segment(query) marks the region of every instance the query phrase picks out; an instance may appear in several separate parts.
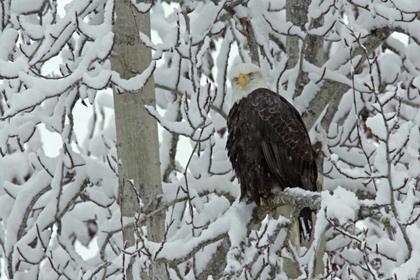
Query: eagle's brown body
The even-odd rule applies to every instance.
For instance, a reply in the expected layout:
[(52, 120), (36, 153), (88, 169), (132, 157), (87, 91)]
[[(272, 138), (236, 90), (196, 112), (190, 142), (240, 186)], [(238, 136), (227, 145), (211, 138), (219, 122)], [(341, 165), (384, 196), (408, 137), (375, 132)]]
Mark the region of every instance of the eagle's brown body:
[[(228, 155), (241, 185), (241, 198), (260, 204), (260, 198), (264, 199), (270, 196), (276, 188), (280, 191), (288, 187), (298, 187), (311, 191), (316, 191), (317, 169), (313, 156), (311, 143), (306, 129), (299, 113), (286, 99), (266, 88), (261, 88), (254, 91), (234, 104), (231, 109), (228, 118), (228, 128), (229, 134), (227, 143)], [(311, 212), (308, 207), (300, 212), (300, 232), (306, 236), (310, 233), (311, 225)]]

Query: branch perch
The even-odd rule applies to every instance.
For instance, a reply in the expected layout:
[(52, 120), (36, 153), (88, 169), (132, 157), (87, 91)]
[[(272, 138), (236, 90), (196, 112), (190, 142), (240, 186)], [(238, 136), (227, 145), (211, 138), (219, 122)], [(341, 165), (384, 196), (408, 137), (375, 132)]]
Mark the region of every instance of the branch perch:
[(319, 193), (317, 193), (300, 189), (296, 189), (286, 188), (285, 190), (268, 199), (267, 203), (271, 209), (271, 207), (276, 207), (284, 205), (293, 205), (298, 209), (302, 209), (308, 206), (311, 210), (316, 211), (321, 208), (321, 197)]

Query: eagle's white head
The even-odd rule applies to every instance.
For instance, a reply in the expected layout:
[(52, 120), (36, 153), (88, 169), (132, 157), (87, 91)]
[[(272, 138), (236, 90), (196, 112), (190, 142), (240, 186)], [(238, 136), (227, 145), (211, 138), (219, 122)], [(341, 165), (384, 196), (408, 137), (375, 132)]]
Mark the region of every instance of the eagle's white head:
[(249, 95), (250, 93), (259, 88), (268, 88), (265, 80), (262, 74), (261, 70), (257, 65), (249, 63), (243, 63), (235, 66), (230, 73), (230, 78), (232, 86), (233, 95), (232, 104), (233, 104), (239, 101), (243, 98)]

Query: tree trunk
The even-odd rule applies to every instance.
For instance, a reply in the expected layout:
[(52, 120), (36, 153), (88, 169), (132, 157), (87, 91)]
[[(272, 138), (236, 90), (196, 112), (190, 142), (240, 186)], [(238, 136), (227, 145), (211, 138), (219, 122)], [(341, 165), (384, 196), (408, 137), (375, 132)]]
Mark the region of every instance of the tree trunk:
[[(302, 66), (301, 62), (304, 59), (317, 66), (320, 67), (324, 64), (326, 59), (323, 46), (323, 38), (318, 36), (307, 34), (302, 44), (300, 37), (290, 35), (287, 39), (286, 49), (289, 57), (288, 66), (289, 69), (299, 67), (298, 76), (296, 80), (296, 88), (294, 93), (294, 97), (300, 96), (304, 87), (309, 81), (308, 75), (302, 71)], [(302, 30), (306, 30), (305, 26), (308, 22), (308, 10), (312, 0), (290, 0), (286, 2), (286, 20), (296, 26), (299, 26)], [(322, 260), (325, 248), (325, 233), (317, 245), (313, 276), (323, 273), (324, 268)], [(291, 278), (296, 278), (300, 273), (298, 267), (290, 260), (285, 260), (284, 268), (287, 275)], [(318, 181), (321, 187), (320, 192), (322, 189), (322, 174), (323, 158), (321, 154), (317, 160), (318, 170)], [(308, 23), (309, 28), (316, 28), (323, 25), (323, 19), (321, 17), (317, 19), (313, 19)], [(299, 238), (299, 230), (295, 228), (290, 237)], [(314, 213), (312, 216), (313, 225), (316, 225), (316, 216)], [(305, 120), (305, 124), (308, 130), (312, 129)], [(293, 207), (291, 206), (283, 206), (290, 207), (288, 217), (289, 217)], [(318, 117), (323, 108), (315, 113)], [(311, 241), (307, 243), (312, 243), (314, 232), (313, 230)], [(277, 212), (278, 213), (286, 210), (278, 209)], [(308, 247), (312, 244), (301, 244)], [(313, 102), (317, 102), (316, 97)]]
[[(149, 213), (158, 207), (159, 203), (156, 196), (162, 193), (159, 156), (159, 146), (157, 126), (156, 120), (151, 117), (147, 112), (145, 105), (155, 106), (155, 94), (153, 77), (141, 90), (135, 94), (119, 92), (114, 88), (114, 104), (117, 139), (117, 150), (120, 162), (119, 169), (119, 201), (122, 218), (133, 218), (140, 210), (138, 194), (144, 206), (142, 212)], [(139, 31), (150, 36), (150, 13), (139, 14), (129, 1), (117, 0), (115, 4), (115, 12), (116, 16), (113, 31), (115, 35), (115, 42), (111, 61), (113, 70), (120, 73), (121, 77), (127, 79), (141, 73), (151, 63), (151, 50), (145, 47), (139, 40)], [(154, 215), (146, 221), (148, 241), (161, 242), (165, 231), (164, 222), (164, 211)], [(168, 279), (165, 264), (154, 264), (147, 275), (141, 275), (141, 279)], [(124, 247), (135, 246), (135, 227), (130, 227), (123, 230)], [(131, 265), (126, 272), (127, 279), (133, 279)]]

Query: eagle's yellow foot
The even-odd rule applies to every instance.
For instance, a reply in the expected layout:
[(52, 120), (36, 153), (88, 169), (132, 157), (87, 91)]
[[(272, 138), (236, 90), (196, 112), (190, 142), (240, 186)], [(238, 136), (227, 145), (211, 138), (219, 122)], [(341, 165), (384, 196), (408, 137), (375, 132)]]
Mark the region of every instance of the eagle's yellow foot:
[(263, 198), (261, 196), (260, 199), (260, 205), (263, 206), (265, 205), (265, 202)]

